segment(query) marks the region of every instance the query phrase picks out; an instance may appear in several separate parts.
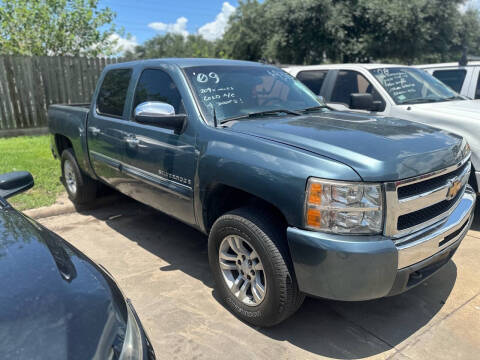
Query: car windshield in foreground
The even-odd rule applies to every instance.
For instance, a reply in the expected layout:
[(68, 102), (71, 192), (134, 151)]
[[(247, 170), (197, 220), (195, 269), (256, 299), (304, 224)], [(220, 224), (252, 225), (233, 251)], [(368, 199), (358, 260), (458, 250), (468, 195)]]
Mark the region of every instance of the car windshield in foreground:
[(218, 123), (232, 120), (253, 118), (263, 116), (290, 115), (294, 116), (304, 109), (321, 107), (322, 103), (307, 87), (293, 77), (282, 70), (271, 66), (250, 66), (221, 65), (217, 66), (206, 66), (190, 67), (184, 69), (203, 113), (210, 123), (213, 123), (214, 110)]
[(402, 67), (395, 67), (393, 68), (377, 68), (370, 71), (385, 89), (393, 99), (397, 105), (408, 104), (414, 104), (438, 102), (465, 99), (447, 86), (423, 70), (414, 68)]

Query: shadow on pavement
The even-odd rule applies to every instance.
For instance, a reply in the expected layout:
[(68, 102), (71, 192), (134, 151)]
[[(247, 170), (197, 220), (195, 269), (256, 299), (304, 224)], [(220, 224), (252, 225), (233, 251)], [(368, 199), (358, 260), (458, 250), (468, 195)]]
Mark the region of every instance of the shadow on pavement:
[[(361, 302), (344, 302), (307, 298), (298, 312), (285, 322), (273, 328), (256, 330), (265, 335), (280, 341), (287, 341), (296, 346), (312, 353), (335, 358), (361, 358), (381, 353), (405, 340), (429, 322), (442, 307), (449, 295), (456, 281), (457, 269), (453, 261), (449, 261), (446, 266), (431, 278), (406, 293), (393, 297)], [(208, 287), (213, 287), (213, 282), (208, 263), (207, 248), (207, 237), (194, 229), (157, 211), (120, 195), (114, 206), (81, 211), (104, 221), (114, 230), (170, 264), (159, 269), (163, 271), (179, 270), (201, 281)]]

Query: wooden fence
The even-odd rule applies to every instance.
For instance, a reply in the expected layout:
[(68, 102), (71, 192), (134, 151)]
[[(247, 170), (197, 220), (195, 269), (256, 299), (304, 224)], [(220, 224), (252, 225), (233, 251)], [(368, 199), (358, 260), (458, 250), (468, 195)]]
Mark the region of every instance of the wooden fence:
[(35, 56), (31, 57), (23, 56), (0, 56), (0, 130), (15, 129), (23, 129), (43, 127), (47, 125), (47, 109), (50, 104), (57, 103), (81, 103), (90, 102), (98, 78), (104, 67), (108, 64), (120, 62), (120, 59), (112, 58), (60, 57)]

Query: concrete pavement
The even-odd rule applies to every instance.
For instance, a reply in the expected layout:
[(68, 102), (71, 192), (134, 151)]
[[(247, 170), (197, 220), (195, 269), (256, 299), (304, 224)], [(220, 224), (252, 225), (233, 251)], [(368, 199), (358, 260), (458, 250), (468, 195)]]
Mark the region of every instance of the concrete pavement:
[(380, 359), (480, 359), (480, 215), (452, 260), (436, 275), (411, 291), (395, 297), (363, 302), (341, 302), (313, 299), (307, 299), (299, 311), (284, 323), (271, 329), (259, 329), (243, 323), (234, 317), (217, 301), (208, 264), (206, 237), (195, 230), (137, 202), (119, 196), (110, 204), (93, 210), (41, 218), (39, 222), (56, 232), (93, 259), (107, 268), (117, 280), (124, 293), (131, 299), (151, 339), (158, 359), (316, 359), (320, 358), (353, 359), (373, 358)]

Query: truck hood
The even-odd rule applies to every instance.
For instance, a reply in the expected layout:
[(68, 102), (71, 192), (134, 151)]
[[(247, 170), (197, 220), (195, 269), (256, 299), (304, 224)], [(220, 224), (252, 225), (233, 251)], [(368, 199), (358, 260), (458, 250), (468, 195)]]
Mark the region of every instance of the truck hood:
[(429, 126), (400, 119), (342, 112), (327, 112), (309, 115), (290, 117), (272, 117), (252, 120), (252, 119), (241, 120), (229, 123), (229, 127), (233, 131), (251, 135), (299, 148), (344, 163), (352, 168), (366, 181), (393, 181), (423, 174), (450, 166), (460, 160), (462, 137)]
[(423, 112), (427, 113), (431, 116), (432, 114), (439, 115), (443, 117), (447, 116), (451, 118), (457, 118), (461, 117), (474, 120), (472, 119), (480, 120), (480, 100), (459, 100), (457, 101), (451, 101), (428, 103), (423, 104), (403, 105), (403, 107), (407, 108), (409, 107), (416, 112)]

